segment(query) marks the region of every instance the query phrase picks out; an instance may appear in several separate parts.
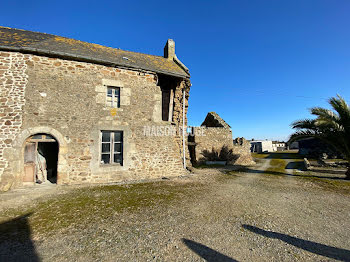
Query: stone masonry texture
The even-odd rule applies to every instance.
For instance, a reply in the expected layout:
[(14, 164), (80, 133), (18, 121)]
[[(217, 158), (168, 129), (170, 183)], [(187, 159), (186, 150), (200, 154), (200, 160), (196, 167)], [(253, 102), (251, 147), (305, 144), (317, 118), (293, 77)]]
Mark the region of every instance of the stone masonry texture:
[[(39, 133), (46, 133), (55, 137), (59, 144), (57, 184), (104, 183), (181, 175), (185, 173), (182, 156), (182, 132), (177, 132), (176, 136), (144, 136), (144, 126), (172, 126), (177, 128), (182, 126), (182, 117), (183, 89), (186, 95), (185, 112), (187, 116), (190, 81), (186, 79), (179, 79), (174, 95), (174, 104), (173, 121), (161, 121), (161, 90), (157, 83), (157, 74), (150, 72), (144, 72), (87, 63), (14, 52), (0, 52), (0, 190), (22, 186), (23, 176), (23, 157), (25, 140), (32, 135)], [(124, 165), (100, 165), (100, 138), (102, 130), (113, 131), (124, 131)], [(106, 88), (111, 85), (120, 87), (120, 108), (109, 108), (106, 102)], [(189, 164), (189, 154), (186, 149), (186, 160)]]
[[(202, 154), (204, 150), (213, 151), (211, 150), (220, 151), (225, 145), (229, 149), (233, 149), (232, 132), (229, 128), (217, 127), (199, 127), (195, 129), (202, 130), (203, 135), (199, 136), (195, 136), (195, 140), (196, 146), (195, 145), (196, 161), (201, 164), (205, 160)], [(195, 133), (200, 133), (199, 131), (195, 131)]]
[(201, 127), (195, 127), (193, 131), (194, 137), (188, 139), (193, 141), (190, 147), (193, 152), (192, 157), (193, 157), (192, 162), (198, 164), (203, 164), (206, 160), (203, 154), (204, 151), (208, 151), (210, 152), (214, 151), (219, 152), (224, 147), (226, 147), (239, 157), (237, 158), (234, 163), (229, 163), (229, 164), (242, 165), (254, 165), (255, 163), (251, 155), (250, 150), (250, 144), (243, 138), (236, 138), (233, 142), (232, 135), (232, 131), (230, 127), (217, 113), (213, 112), (209, 112), (206, 117)]
[[(25, 55), (18, 53), (0, 52), (0, 128), (0, 178), (2, 177), (5, 171), (11, 172), (9, 166), (9, 162), (5, 155), (6, 149), (11, 149), (13, 141), (15, 140), (21, 129), (23, 117), (22, 112), (25, 101), (25, 89), (28, 81), (28, 77), (26, 73), (27, 67), (25, 60)], [(4, 178), (4, 190), (7, 190), (11, 184), (11, 181), (6, 181)]]

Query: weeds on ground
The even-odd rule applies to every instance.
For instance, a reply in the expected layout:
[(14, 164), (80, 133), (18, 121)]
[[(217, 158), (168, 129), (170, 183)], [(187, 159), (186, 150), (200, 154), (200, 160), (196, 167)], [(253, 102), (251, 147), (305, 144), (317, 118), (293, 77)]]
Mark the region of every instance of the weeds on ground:
[(281, 173), (281, 175), (286, 172), (285, 168), (286, 166), (286, 161), (282, 159), (272, 159), (270, 162), (270, 167), (267, 169), (266, 169), (265, 173)]
[(162, 205), (166, 205), (177, 199), (192, 195), (202, 189), (203, 185), (191, 183), (184, 184), (182, 183), (155, 182), (153, 183), (143, 183), (127, 185), (112, 185), (87, 187), (76, 189), (64, 195), (60, 195), (27, 208), (9, 210), (1, 214), (0, 223), (0, 236), (11, 237), (12, 233), (10, 228), (5, 227), (7, 221), (13, 220), (16, 227), (16, 218), (28, 214), (32, 214), (27, 217), (28, 225), (35, 234), (48, 234), (74, 227), (75, 229), (84, 228), (95, 222), (107, 219), (112, 219), (117, 214), (126, 211), (136, 212), (148, 207)]
[(350, 194), (350, 181), (341, 178), (336, 176), (332, 177), (325, 177), (321, 175), (318, 176), (317, 173), (312, 173), (309, 171), (303, 171), (301, 172), (294, 172), (294, 176), (298, 178), (303, 179), (306, 181), (309, 181), (329, 191), (334, 191), (343, 193)]
[(257, 159), (262, 158), (268, 158), (269, 154), (263, 153), (251, 153), (252, 157), (255, 158), (259, 158)]
[(293, 159), (302, 161), (303, 160), (303, 156), (293, 151), (282, 151), (280, 152), (261, 153), (251, 153), (252, 157), (255, 158), (259, 159), (263, 158), (264, 159)]

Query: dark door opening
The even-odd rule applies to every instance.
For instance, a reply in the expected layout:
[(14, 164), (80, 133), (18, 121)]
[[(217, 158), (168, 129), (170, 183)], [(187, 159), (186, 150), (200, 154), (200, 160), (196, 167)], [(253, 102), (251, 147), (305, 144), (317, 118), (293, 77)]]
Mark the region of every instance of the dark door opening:
[(40, 142), (38, 143), (38, 147), (37, 149), (39, 154), (44, 157), (46, 161), (46, 165), (47, 179), (49, 181), (52, 183), (57, 183), (57, 172), (58, 152), (58, 143), (56, 142)]
[(50, 135), (46, 134), (38, 134), (34, 135), (27, 139), (25, 148), (24, 161), (24, 169), (25, 173), (24, 175), (23, 182), (35, 182), (40, 184), (43, 183), (57, 183), (57, 171), (58, 159), (59, 145), (56, 139)]

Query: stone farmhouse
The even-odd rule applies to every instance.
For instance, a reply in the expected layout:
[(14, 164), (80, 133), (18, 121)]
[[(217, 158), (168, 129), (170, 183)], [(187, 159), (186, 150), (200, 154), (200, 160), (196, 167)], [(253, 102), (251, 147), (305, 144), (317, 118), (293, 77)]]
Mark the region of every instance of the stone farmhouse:
[(206, 151), (213, 151), (220, 152), (223, 147), (225, 147), (229, 150), (232, 150), (233, 154), (237, 155), (238, 157), (234, 162), (235, 165), (251, 165), (255, 164), (252, 158), (250, 151), (250, 144), (243, 138), (237, 138), (233, 141), (231, 127), (215, 112), (209, 112), (200, 127), (193, 127), (192, 133), (193, 135), (188, 137), (189, 145), (189, 150), (192, 164), (203, 164), (206, 160), (203, 154)]
[[(52, 183), (63, 184), (94, 183), (103, 183), (182, 175), (185, 171), (184, 162), (189, 161), (187, 146), (184, 136), (178, 128), (187, 124), (187, 111), (190, 86), (190, 75), (188, 70), (175, 55), (175, 42), (169, 39), (164, 49), (164, 57), (121, 50), (53, 35), (22, 30), (0, 27), (0, 189), (5, 190), (35, 183), (36, 175), (40, 168), (38, 164), (38, 154), (46, 159), (47, 177)], [(160, 136), (144, 133), (145, 127), (160, 126), (167, 128), (175, 128), (176, 134), (169, 136)]]

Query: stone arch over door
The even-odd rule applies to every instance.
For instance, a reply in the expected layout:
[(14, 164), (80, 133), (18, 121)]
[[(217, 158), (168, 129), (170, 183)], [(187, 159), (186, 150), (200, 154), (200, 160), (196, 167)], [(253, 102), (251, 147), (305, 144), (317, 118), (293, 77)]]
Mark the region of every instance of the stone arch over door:
[(66, 159), (67, 149), (67, 141), (61, 133), (55, 129), (49, 127), (42, 126), (36, 127), (26, 129), (19, 134), (13, 149), (18, 153), (15, 154), (19, 157), (17, 158), (19, 162), (15, 166), (17, 167), (17, 171), (22, 179), (24, 175), (24, 151), (26, 140), (33, 135), (43, 133), (51, 135), (57, 140), (59, 147), (58, 153), (57, 172), (57, 184), (62, 184), (67, 183), (67, 163)]

